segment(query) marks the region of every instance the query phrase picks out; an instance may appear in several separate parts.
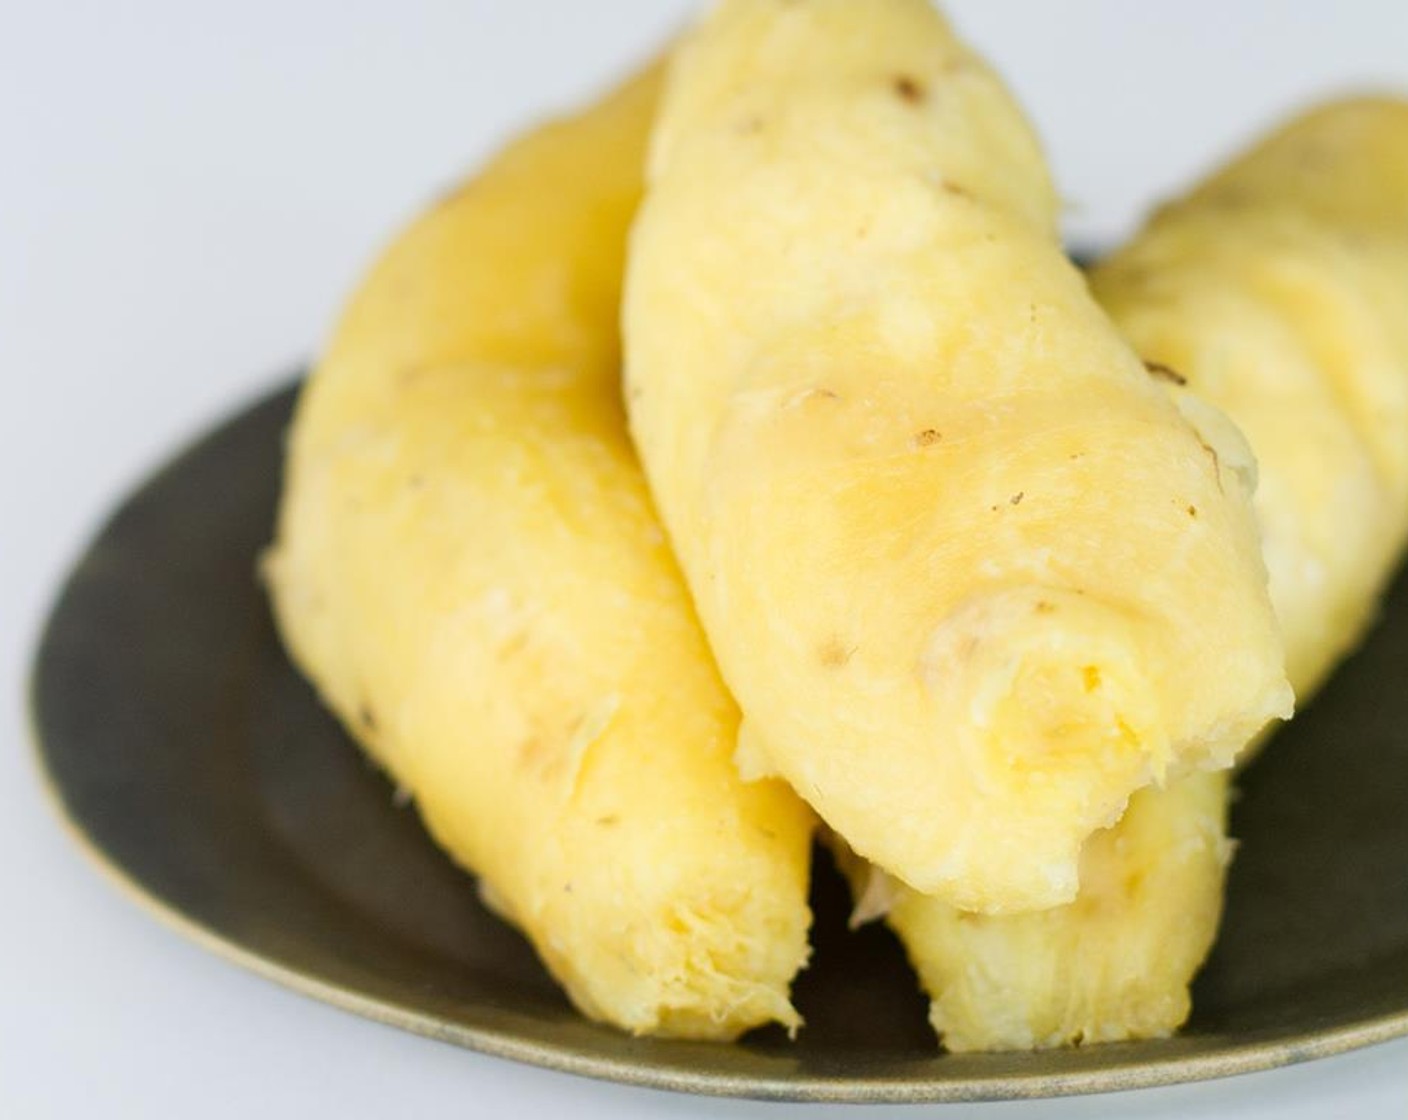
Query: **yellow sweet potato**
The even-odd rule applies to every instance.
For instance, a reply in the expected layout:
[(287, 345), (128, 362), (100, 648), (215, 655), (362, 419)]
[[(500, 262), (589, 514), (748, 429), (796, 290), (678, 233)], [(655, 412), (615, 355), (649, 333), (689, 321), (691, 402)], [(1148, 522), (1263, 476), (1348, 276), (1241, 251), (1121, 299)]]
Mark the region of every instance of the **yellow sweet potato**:
[(1056, 202), (1036, 142), (1009, 94), (924, 0), (731, 0), (720, 5), (676, 56), (654, 136), (647, 197), (633, 234), (624, 310), (631, 431), (725, 679), (742, 707), (748, 768), (782, 774), (857, 851), (917, 889), (969, 910), (999, 913), (1052, 907), (1076, 897), (1081, 844), (1118, 818), (1133, 791), (1199, 769), (1226, 767), (1267, 720), (1289, 714), (1290, 697), (1244, 478), (1245, 448), (1225, 422), (1187, 423), (1099, 309), (1056, 243)]
[[(1246, 432), (1261, 468), (1255, 503), (1292, 682), (1304, 699), (1361, 637), (1408, 537), (1408, 103), (1370, 100), (1331, 104), (1293, 123), (1153, 220), (1146, 230), (1092, 273), (1098, 299), (1190, 412), (1215, 404)], [(1122, 822), (1088, 842), (1082, 857), (1080, 894), (1075, 903), (1040, 913), (999, 917), (970, 915), (896, 885), (847, 854), (842, 862), (871, 916), (885, 909), (932, 999), (932, 1022), (950, 1049), (1024, 1048), (1163, 1035), (1179, 1027), (1189, 1012), (1188, 985), (1216, 935), (1224, 882), (1227, 774), (1196, 775), (1134, 797)]]
[(810, 812), (781, 782), (744, 785), (732, 765), (739, 714), (719, 680), (627, 439), (619, 396), (618, 303), (628, 224), (640, 194), (644, 149), (658, 78), (653, 72), (581, 115), (544, 128), (509, 147), (479, 176), (416, 222), (388, 251), (357, 292), (297, 409), (277, 539), (266, 568), (279, 623), (290, 652), (352, 734), (415, 799), (430, 831), (455, 859), (480, 876), (485, 899), (521, 927), (582, 1011), (634, 1032), (723, 1039), (770, 1020), (796, 1026), (788, 985), (807, 955)]
[(1005, 915), (972, 914), (908, 889), (832, 840), (832, 850), (856, 897), (855, 923), (884, 917), (900, 939), (925, 991), (931, 996), (930, 1020), (945, 1046), (952, 1051), (1032, 1049), (1167, 1035), (1184, 1022), (1190, 1009), (1188, 985), (1213, 943), (1222, 907), (1224, 874), (1231, 848), (1226, 833), (1228, 771), (1189, 774), (1164, 789), (1139, 791), (1118, 824), (1091, 837), (1081, 853), (1081, 890), (1074, 902), (1044, 911)]
[(1408, 533), (1408, 103), (1390, 99), (1360, 99), (1329, 104), (1291, 123), (1181, 201), (1162, 209), (1133, 243), (1096, 269), (1091, 278), (1094, 292), (1145, 359), (1189, 382), (1170, 389), (1217, 405), (1238, 424), (1256, 453), (1261, 475), (1255, 500), (1276, 611), (1285, 634), (1289, 673), (1298, 690), (1310, 691), (1360, 638)]

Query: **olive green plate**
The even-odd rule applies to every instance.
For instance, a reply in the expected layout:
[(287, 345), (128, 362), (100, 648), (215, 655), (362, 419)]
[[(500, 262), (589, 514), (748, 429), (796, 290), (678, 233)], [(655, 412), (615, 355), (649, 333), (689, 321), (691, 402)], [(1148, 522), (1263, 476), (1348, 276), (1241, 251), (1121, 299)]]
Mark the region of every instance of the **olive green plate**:
[(1408, 581), (1400, 585), (1369, 645), (1247, 776), (1233, 822), (1243, 844), (1234, 867), (1225, 929), (1214, 957), (1198, 984), (1193, 1020), (1177, 1039), (1036, 1054), (946, 1055), (936, 1050), (914, 982), (896, 944), (882, 927), (846, 934), (844, 892), (824, 860), (818, 872), (814, 964), (798, 982), (797, 998), (808, 1024), (795, 1043), (769, 1030), (730, 1046), (628, 1038), (575, 1015), (521, 938), (479, 906), (472, 883), (440, 854), (283, 658), (255, 572), (256, 557), (270, 536), (292, 389), (236, 417), (162, 470), (117, 511), (68, 580), (43, 637), (33, 680), (34, 714), (43, 762), (63, 813), (94, 858), (155, 913), (217, 952), (281, 983), (369, 1017), (484, 1052), (587, 1075), (688, 1092), (812, 1100), (919, 1101), (1027, 1097), (1130, 1088), (1238, 1073), (1308, 1059), (1408, 1033), (1408, 608)]

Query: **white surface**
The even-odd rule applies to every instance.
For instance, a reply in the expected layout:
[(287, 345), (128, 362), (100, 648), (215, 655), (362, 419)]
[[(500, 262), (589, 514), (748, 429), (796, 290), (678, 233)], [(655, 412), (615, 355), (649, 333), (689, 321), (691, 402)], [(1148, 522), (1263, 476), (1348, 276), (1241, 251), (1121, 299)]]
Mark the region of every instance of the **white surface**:
[[(373, 1025), (273, 987), (187, 945), (121, 899), (82, 862), (41, 801), (25, 746), (20, 683), (40, 615), (60, 573), (110, 502), (180, 439), (276, 380), (316, 346), (334, 308), (370, 252), (408, 213), (517, 126), (596, 87), (674, 28), (690, 5), (680, 2), (473, 2), (180, 4), (172, 2), (28, 4), (0, 3), (0, 599), (0, 892), (0, 1114), (7, 1117), (314, 1116), (526, 1115), (783, 1117), (822, 1110), (693, 1100), (586, 1082), (479, 1057)], [(955, 0), (951, 7), (971, 37), (1006, 70), (1042, 125), (1073, 211), (1077, 239), (1116, 236), (1148, 205), (1290, 106), (1335, 88), (1389, 82), (1408, 88), (1408, 5), (1384, 2), (1284, 3)], [(1408, 1042), (1284, 1071), (1123, 1097), (945, 1110), (943, 1116), (1020, 1117), (1402, 1117), (1408, 1114)]]

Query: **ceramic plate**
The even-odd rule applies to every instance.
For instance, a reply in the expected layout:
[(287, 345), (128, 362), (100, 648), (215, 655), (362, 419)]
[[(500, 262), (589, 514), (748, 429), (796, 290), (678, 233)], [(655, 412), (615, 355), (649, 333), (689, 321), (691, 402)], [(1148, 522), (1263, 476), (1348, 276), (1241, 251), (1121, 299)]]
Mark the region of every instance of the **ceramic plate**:
[(880, 926), (847, 934), (844, 890), (824, 859), (818, 858), (814, 963), (798, 982), (796, 999), (809, 1024), (794, 1044), (777, 1031), (759, 1031), (732, 1045), (631, 1039), (576, 1015), (518, 935), (479, 906), (471, 881), (441, 855), (283, 657), (255, 571), (257, 554), (270, 539), (292, 388), (234, 418), (160, 471), (116, 512), (67, 580), (43, 637), (33, 678), (33, 714), (44, 767), (63, 814), (92, 856), (149, 909), (219, 953), (281, 983), (371, 1018), (484, 1052), (591, 1076), (691, 1092), (808, 1100), (929, 1101), (1027, 1097), (1130, 1088), (1231, 1074), (1322, 1056), (1408, 1032), (1408, 580), (1400, 582), (1371, 641), (1245, 777), (1233, 824), (1242, 844), (1233, 869), (1225, 925), (1214, 956), (1197, 984), (1193, 1019), (1176, 1039), (1030, 1054), (954, 1055), (939, 1053), (897, 942)]

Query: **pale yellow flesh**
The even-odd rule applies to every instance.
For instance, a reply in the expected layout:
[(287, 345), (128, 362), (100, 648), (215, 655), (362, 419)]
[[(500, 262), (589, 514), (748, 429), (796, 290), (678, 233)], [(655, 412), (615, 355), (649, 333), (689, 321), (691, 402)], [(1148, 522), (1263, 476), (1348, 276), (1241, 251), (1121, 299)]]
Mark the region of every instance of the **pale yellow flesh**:
[(582, 1011), (633, 1032), (724, 1039), (770, 1020), (796, 1026), (788, 985), (807, 955), (810, 812), (781, 782), (742, 783), (732, 765), (739, 714), (718, 678), (626, 437), (619, 397), (618, 303), (627, 226), (636, 205), (657, 78), (653, 74), (578, 117), (541, 129), (508, 149), (477, 178), (419, 220), (388, 251), (360, 288), (298, 406), (277, 541), (266, 567), (281, 630), (292, 654), (351, 732), (414, 798), (433, 836), (465, 867), (479, 874), (485, 898), (522, 928)]
[(1082, 842), (1118, 818), (1133, 791), (1193, 769), (1224, 767), (1269, 719), (1288, 714), (1290, 696), (1240, 460), (1246, 453), (1226, 423), (1188, 424), (1095, 304), (1055, 239), (1056, 202), (1035, 140), (1011, 97), (923, 0), (732, 0), (719, 6), (676, 56), (652, 144), (650, 188), (633, 236), (624, 306), (631, 429), (724, 677), (743, 708), (749, 769), (782, 774), (857, 851), (916, 888), (968, 909), (996, 913), (1047, 908), (1075, 898)]
[(1187, 376), (1192, 394), (1219, 407), (1237, 423), (1255, 452), (1261, 474), (1255, 500), (1277, 615), (1285, 632), (1288, 670), (1298, 691), (1311, 691), (1361, 636), (1408, 533), (1408, 101), (1365, 99), (1331, 104), (1293, 122), (1181, 201), (1163, 209), (1135, 241), (1092, 273), (1096, 296), (1143, 356)]
[[(1098, 297), (1143, 355), (1187, 379), (1187, 388), (1169, 387), (1194, 409), (1197, 398), (1220, 407), (1246, 433), (1260, 466), (1255, 509), (1263, 529), (1272, 598), (1286, 633), (1291, 680), (1304, 699), (1361, 637), (1408, 536), (1408, 143), (1408, 103), (1365, 100), (1332, 105), (1299, 120), (1161, 215), (1091, 277)], [(1188, 985), (1215, 937), (1225, 880), (1227, 775), (1211, 773), (1136, 795), (1121, 823), (1086, 844), (1077, 902), (1042, 913), (1001, 917), (970, 915), (875, 876), (853, 856), (842, 859), (859, 899), (888, 914), (933, 1001), (932, 1022), (950, 1050), (1011, 1049), (1166, 1035), (1182, 1024), (1189, 1010)]]
[(1184, 1022), (1190, 1009), (1189, 982), (1212, 946), (1222, 906), (1222, 882), (1231, 846), (1225, 835), (1227, 772), (1204, 772), (1184, 777), (1166, 789), (1136, 793), (1118, 826), (1096, 833), (1082, 850), (1082, 889), (1074, 902), (1044, 911), (1014, 915), (975, 915), (910, 890), (834, 843), (832, 848), (856, 895), (858, 921), (884, 916), (901, 941), (925, 991), (931, 995), (930, 1020), (947, 1049), (954, 1051), (1032, 1049), (1167, 1035)]

